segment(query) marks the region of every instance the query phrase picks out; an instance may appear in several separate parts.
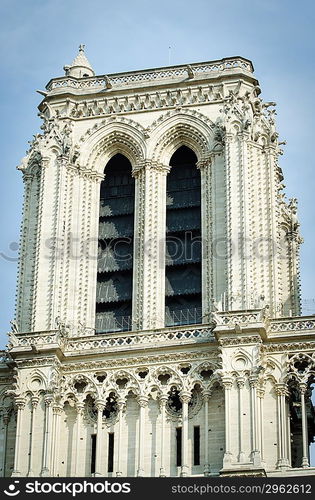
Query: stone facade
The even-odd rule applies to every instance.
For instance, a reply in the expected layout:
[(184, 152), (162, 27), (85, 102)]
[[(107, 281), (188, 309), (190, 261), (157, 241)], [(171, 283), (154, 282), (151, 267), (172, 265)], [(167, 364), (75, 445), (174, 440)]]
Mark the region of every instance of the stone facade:
[[(263, 102), (251, 61), (238, 57), (209, 62), (96, 77), (81, 47), (71, 66), (65, 66), (66, 76), (49, 81), (39, 108), (43, 124), (20, 166), (25, 184), (25, 193), (16, 314), (6, 351), (2, 353), (0, 370), (0, 473), (4, 476), (101, 476), (302, 475), (315, 473), (309, 462), (309, 445), (314, 433), (314, 413), (309, 394), (315, 367), (315, 318), (300, 316), (299, 256), (300, 238), (296, 199), (285, 201), (283, 175), (277, 159), (282, 152), (275, 127), (275, 102)], [(195, 153), (201, 178), (202, 268), (202, 322), (193, 325), (165, 326), (165, 280), (166, 182), (173, 153), (184, 145)], [(95, 325), (100, 189), (108, 161), (119, 153), (130, 161), (135, 182), (135, 220), (131, 331), (95, 334)]]

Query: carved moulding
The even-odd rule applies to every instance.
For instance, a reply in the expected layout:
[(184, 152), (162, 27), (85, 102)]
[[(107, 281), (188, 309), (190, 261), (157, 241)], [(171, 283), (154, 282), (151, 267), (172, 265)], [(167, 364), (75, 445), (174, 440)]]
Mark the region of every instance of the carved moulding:
[(181, 108), (177, 108), (162, 115), (147, 128), (150, 134), (150, 141), (148, 144), (148, 155), (154, 160), (164, 165), (168, 165), (171, 157), (174, 152), (179, 147), (183, 145), (190, 147), (195, 153), (199, 161), (207, 157), (215, 142), (214, 124), (207, 116), (202, 114), (195, 110), (190, 110)]
[(139, 135), (143, 137), (147, 137), (147, 130), (139, 123), (129, 118), (125, 117), (109, 117), (98, 122), (93, 125), (93, 127), (87, 129), (85, 133), (80, 137), (79, 142), (83, 143), (91, 136), (96, 132), (99, 131), (108, 125), (113, 124), (124, 124), (138, 131)]
[(66, 116), (76, 119), (82, 119), (98, 117), (105, 115), (117, 116), (121, 113), (137, 113), (150, 110), (169, 109), (180, 106), (187, 106), (187, 107), (217, 102), (222, 102), (222, 85), (207, 85), (192, 86), (188, 88), (176, 88), (171, 90), (132, 94), (125, 94), (118, 97), (107, 96), (92, 100), (85, 100), (81, 102), (72, 103), (72, 108)]
[(114, 358), (97, 361), (79, 362), (75, 363), (71, 362), (63, 365), (62, 372), (72, 372), (99, 369), (103, 369), (115, 367), (121, 367), (148, 364), (170, 363), (182, 361), (205, 359), (210, 361), (218, 359), (219, 350), (216, 348), (210, 351), (203, 351), (191, 353), (187, 352), (153, 355), (144, 356), (133, 358)]
[(282, 344), (277, 343), (263, 344), (262, 347), (262, 351), (265, 352), (282, 352), (287, 351), (288, 353), (298, 351), (298, 352), (302, 351), (310, 351), (315, 352), (315, 340), (314, 342), (310, 341), (305, 341), (307, 342), (294, 342), (280, 343)]
[(105, 125), (92, 133), (81, 146), (81, 162), (89, 167), (88, 168), (100, 174), (104, 174), (104, 168), (107, 163), (116, 153), (120, 153), (127, 157), (131, 164), (134, 165), (145, 158), (146, 154), (146, 142), (142, 128), (120, 121), (110, 121)]
[(232, 338), (220, 338), (218, 341), (219, 345), (224, 346), (230, 346), (242, 344), (261, 344), (262, 340), (260, 336), (256, 335), (251, 335), (253, 336), (243, 336)]
[[(201, 129), (198, 122), (196, 127), (196, 124), (194, 120), (189, 120), (181, 118), (181, 121), (175, 121), (169, 124), (169, 128), (166, 130), (157, 131), (156, 135), (156, 139), (154, 142), (154, 148), (151, 153), (152, 159), (167, 166), (172, 155), (179, 147), (183, 145), (187, 146), (194, 151), (198, 159), (199, 160), (209, 152), (212, 138), (213, 135), (211, 130), (203, 126)], [(151, 143), (153, 144), (153, 139)]]

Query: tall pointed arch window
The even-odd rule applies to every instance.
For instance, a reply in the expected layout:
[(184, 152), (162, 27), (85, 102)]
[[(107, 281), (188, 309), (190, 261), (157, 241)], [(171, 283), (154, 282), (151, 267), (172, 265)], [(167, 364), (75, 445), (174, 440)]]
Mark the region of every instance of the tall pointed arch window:
[(196, 166), (197, 159), (195, 153), (186, 146), (181, 146), (173, 155), (170, 161), (171, 170), (167, 177), (166, 237), (166, 274), (165, 325), (169, 326), (185, 324), (195, 324), (201, 322), (201, 198), (201, 183), (200, 172)]
[(105, 179), (101, 182), (99, 223), (97, 281), (96, 312), (96, 333), (101, 333), (131, 330), (133, 257), (134, 211), (134, 201), (135, 187), (131, 164), (127, 158), (120, 154), (116, 154), (107, 164), (105, 170)]

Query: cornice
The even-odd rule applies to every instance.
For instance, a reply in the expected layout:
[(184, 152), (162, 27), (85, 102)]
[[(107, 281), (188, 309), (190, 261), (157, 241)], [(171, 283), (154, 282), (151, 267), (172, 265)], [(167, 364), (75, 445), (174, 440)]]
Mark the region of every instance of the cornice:
[(48, 92), (63, 90), (70, 88), (83, 90), (86, 91), (100, 88), (109, 91), (122, 87), (128, 87), (132, 89), (145, 86), (156, 86), (181, 81), (190, 82), (206, 78), (211, 79), (219, 77), (240, 74), (253, 78), (253, 73), (254, 69), (251, 61), (238, 56), (218, 60), (157, 68), (89, 77), (80, 79), (67, 76), (51, 79), (46, 86)]
[(210, 351), (199, 351), (193, 352), (162, 353), (158, 355), (145, 355), (127, 358), (115, 358), (93, 361), (79, 361), (63, 364), (62, 369), (63, 372), (73, 372), (78, 371), (104, 369), (129, 366), (142, 366), (147, 364), (150, 365), (185, 361), (200, 360), (209, 360), (218, 359), (219, 352), (217, 348)]

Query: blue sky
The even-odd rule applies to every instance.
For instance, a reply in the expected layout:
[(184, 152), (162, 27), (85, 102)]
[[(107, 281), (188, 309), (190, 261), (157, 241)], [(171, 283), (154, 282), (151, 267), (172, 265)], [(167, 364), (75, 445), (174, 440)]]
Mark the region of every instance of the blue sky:
[(315, 10), (313, 1), (271, 0), (160, 0), (154, 3), (142, 0), (121, 0), (116, 2), (105, 0), (1, 0), (0, 13), (1, 115), (1, 180), (0, 213), (1, 220), (0, 249), (0, 290), (1, 312), (0, 320), (1, 346), (5, 343), (5, 333), (14, 314), (16, 263), (9, 260), (16, 258), (22, 205), (23, 189), (21, 175), (15, 168), (24, 154), (32, 135), (39, 131), (40, 122), (37, 116), (37, 107), (42, 97), (34, 91), (44, 88), (50, 78), (63, 75), (63, 65), (72, 62), (80, 43), (85, 43), (87, 55), (97, 74), (109, 73), (168, 65), (168, 47), (171, 46), (171, 65), (210, 60), (237, 55), (241, 55), (252, 60), (263, 91), (262, 98), (278, 102), (278, 129), (281, 140), (286, 140), (285, 153), (281, 160), (288, 197), (295, 196), (299, 199), (299, 214), (304, 240), (301, 256), (302, 291), (305, 298), (314, 298), (314, 259), (315, 247), (314, 216), (314, 100), (313, 96), (315, 76), (314, 53), (314, 40)]
[(88, 3), (81, 0), (2, 0), (0, 8), (1, 28), (0, 42), (2, 79), (1, 84), (1, 194), (0, 198), (1, 230), (0, 239), (1, 303), (0, 330), (3, 334), (9, 329), (9, 321), (14, 315), (16, 264), (7, 259), (16, 259), (21, 213), (23, 189), (21, 175), (15, 168), (24, 154), (32, 135), (39, 131), (40, 122), (37, 116), (37, 107), (42, 97), (34, 91), (44, 88), (50, 78), (63, 75), (63, 65), (72, 62), (80, 43), (86, 43), (86, 53), (96, 72), (101, 74), (168, 65), (169, 51), (171, 45), (171, 64), (177, 64), (210, 60), (239, 54), (252, 60), (263, 91), (262, 98), (277, 101), (278, 125), (281, 140), (288, 140), (280, 163), (284, 171), (287, 196), (297, 196), (299, 203), (299, 215), (305, 242), (302, 247), (302, 289), (304, 298), (315, 298), (313, 260), (315, 241), (313, 228), (314, 168), (313, 150), (314, 122), (313, 98), (314, 66), (314, 40), (315, 10), (313, 1), (267, 0), (196, 0), (192, 1), (162, 0), (156, 3), (140, 0), (114, 2), (105, 0), (92, 0)]

